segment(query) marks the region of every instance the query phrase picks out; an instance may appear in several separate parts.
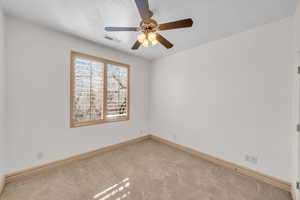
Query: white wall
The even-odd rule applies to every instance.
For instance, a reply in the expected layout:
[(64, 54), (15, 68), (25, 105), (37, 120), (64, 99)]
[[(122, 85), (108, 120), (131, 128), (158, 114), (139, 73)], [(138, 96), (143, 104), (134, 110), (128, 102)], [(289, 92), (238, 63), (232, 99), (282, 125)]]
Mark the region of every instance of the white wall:
[[(142, 135), (141, 131), (146, 130), (146, 125), (148, 97), (148, 72), (149, 62), (142, 59), (112, 50), (65, 34), (52, 31), (42, 27), (24, 22), (14, 18), (7, 18), (7, 48), (8, 80), (9, 135), (8, 139), (9, 149), (9, 166), (8, 173), (27, 168), (54, 161), (85, 152), (138, 137)], [(121, 62), (131, 65), (131, 117), (130, 121), (98, 125), (79, 128), (69, 128), (69, 76), (70, 50), (73, 50)], [(44, 158), (40, 160), (36, 157), (40, 151), (44, 153)]]
[(6, 129), (6, 99), (7, 86), (6, 83), (6, 69), (4, 59), (4, 47), (5, 42), (4, 38), (5, 30), (4, 17), (4, 13), (1, 6), (1, 0), (0, 2), (0, 193), (1, 193), (4, 183), (5, 163), (5, 154), (4, 149), (5, 151)]
[[(292, 116), (292, 65), (293, 55), (291, 46), (293, 19), (289, 18), (270, 24), (170, 56), (155, 61), (149, 70), (150, 62), (100, 46), (87, 41), (9, 17), (6, 24), (7, 32), (8, 95), (9, 122), (8, 137), (8, 173), (32, 167), (140, 136), (142, 131), (146, 131), (151, 126), (151, 131), (163, 137), (212, 155), (287, 181), (293, 181), (290, 166), (292, 160)], [(132, 68), (132, 77), (131, 120), (127, 122), (114, 123), (73, 129), (69, 129), (69, 55), (70, 49), (130, 64)], [(245, 153), (258, 156), (259, 160), (256, 166), (243, 161)], [(40, 151), (44, 153), (43, 159), (39, 160), (37, 156)], [(150, 125), (147, 124), (148, 102)], [(150, 89), (150, 102), (148, 98), (149, 87)], [(150, 73), (150, 84), (147, 83)]]
[[(298, 1), (298, 3), (294, 17), (293, 26), (293, 46), (292, 44), (294, 60), (293, 61), (293, 70), (294, 68), (293, 75), (293, 106), (292, 110), (293, 118), (293, 122), (294, 126), (300, 122), (299, 119), (299, 112), (300, 110), (299, 105), (300, 101), (299, 96), (299, 91), (300, 87), (299, 76), (296, 72), (297, 72), (297, 66), (300, 66), (300, 11), (300, 4)], [(299, 151), (300, 153), (299, 144), (299, 132), (298, 134), (295, 128), (292, 131), (292, 163), (291, 165), (292, 169), (292, 173), (293, 193), (297, 200), (299, 200), (300, 198), (299, 190), (296, 189), (296, 182), (298, 182), (300, 177), (299, 170), (300, 170), (299, 159)]]
[[(291, 181), (291, 132), (292, 124), (291, 120), (292, 84), (292, 57), (291, 53), (292, 17), (266, 25), (217, 41), (178, 53), (158, 60), (154, 62), (150, 72), (150, 116), (152, 132), (160, 136), (209, 154), (261, 172), (286, 181)], [(245, 154), (258, 156), (258, 164), (255, 165), (244, 161)]]

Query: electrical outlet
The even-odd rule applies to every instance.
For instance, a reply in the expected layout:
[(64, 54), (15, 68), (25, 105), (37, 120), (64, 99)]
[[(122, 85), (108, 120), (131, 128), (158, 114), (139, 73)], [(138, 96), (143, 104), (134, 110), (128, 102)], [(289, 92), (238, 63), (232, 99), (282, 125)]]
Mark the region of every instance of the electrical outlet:
[(37, 155), (37, 159), (39, 160), (43, 159), (44, 155), (44, 153), (43, 152), (39, 152)]
[(250, 156), (246, 154), (245, 157), (245, 161), (249, 161), (250, 157)]
[(253, 164), (257, 164), (258, 162), (258, 157), (256, 156), (254, 156), (246, 154), (245, 157), (245, 161), (249, 162)]
[(172, 137), (175, 142), (177, 139), (177, 135), (175, 134), (173, 134)]

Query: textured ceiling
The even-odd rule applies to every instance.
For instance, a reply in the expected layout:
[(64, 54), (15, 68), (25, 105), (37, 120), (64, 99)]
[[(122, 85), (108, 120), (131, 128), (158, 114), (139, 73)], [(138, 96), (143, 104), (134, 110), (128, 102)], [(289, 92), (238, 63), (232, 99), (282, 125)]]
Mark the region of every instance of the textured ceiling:
[[(139, 56), (149, 59), (156, 59), (179, 51), (185, 49), (193, 47), (243, 31), (250, 29), (256, 26), (271, 22), (292, 15), (296, 6), (296, 0), (149, 0), (150, 8), (154, 13), (154, 19), (161, 23), (191, 17), (194, 21), (194, 25), (192, 28), (161, 32), (161, 34), (171, 41), (174, 45), (173, 49), (168, 50), (160, 45), (150, 48), (141, 48), (136, 51), (132, 51), (131, 47), (135, 41), (137, 33), (133, 32), (120, 32), (106, 33), (103, 26), (138, 26), (140, 19), (134, 0), (3, 0), (5, 10), (8, 15), (24, 18), (33, 22), (47, 26), (53, 29), (81, 37), (98, 43), (107, 46)], [(105, 34), (116, 39), (118, 41), (110, 41), (104, 38)]]

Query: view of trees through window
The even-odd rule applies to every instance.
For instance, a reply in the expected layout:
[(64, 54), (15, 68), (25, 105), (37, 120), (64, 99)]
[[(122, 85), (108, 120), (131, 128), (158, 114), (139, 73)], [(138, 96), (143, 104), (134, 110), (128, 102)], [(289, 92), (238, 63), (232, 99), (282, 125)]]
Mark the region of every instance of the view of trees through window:
[(107, 117), (110, 118), (114, 118), (124, 116), (128, 115), (127, 114), (127, 88), (128, 90), (127, 85), (128, 85), (127, 80), (128, 79), (127, 74), (127, 69), (109, 64), (107, 70)]
[(102, 59), (72, 52), (71, 81), (71, 127), (76, 127), (85, 125), (94, 124), (111, 121), (126, 120), (128, 117), (129, 98), (128, 93), (129, 89), (128, 78), (129, 68), (127, 65), (123, 65)]

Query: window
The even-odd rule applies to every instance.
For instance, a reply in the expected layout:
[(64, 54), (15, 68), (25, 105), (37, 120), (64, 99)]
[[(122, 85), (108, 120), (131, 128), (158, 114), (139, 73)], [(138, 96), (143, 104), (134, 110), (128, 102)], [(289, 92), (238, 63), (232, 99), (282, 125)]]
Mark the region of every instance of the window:
[(129, 65), (123, 64), (75, 52), (71, 52), (71, 109), (71, 127), (77, 127), (108, 122), (122, 121), (129, 119)]

